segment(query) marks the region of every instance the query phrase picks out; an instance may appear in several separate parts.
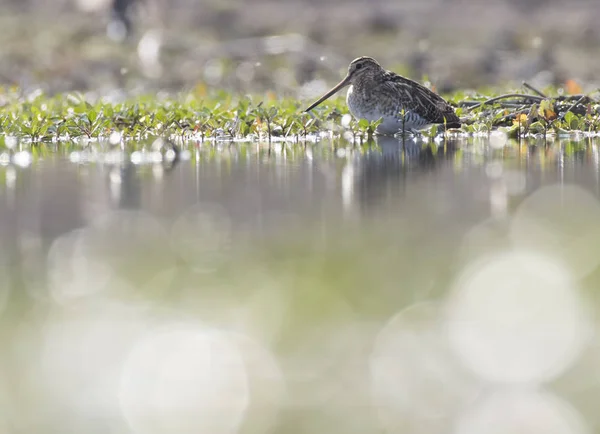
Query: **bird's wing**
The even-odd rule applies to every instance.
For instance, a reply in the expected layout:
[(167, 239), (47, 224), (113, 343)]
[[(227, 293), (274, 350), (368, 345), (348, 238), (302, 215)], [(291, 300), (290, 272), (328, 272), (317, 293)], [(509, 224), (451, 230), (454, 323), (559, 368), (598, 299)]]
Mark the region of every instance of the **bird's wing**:
[(390, 71), (386, 71), (385, 78), (379, 86), (382, 93), (386, 93), (399, 99), (403, 107), (418, 114), (420, 116), (432, 123), (443, 123), (445, 121), (450, 124), (459, 122), (459, 118), (455, 113), (453, 108), (441, 97), (429, 89), (417, 82), (401, 76)]

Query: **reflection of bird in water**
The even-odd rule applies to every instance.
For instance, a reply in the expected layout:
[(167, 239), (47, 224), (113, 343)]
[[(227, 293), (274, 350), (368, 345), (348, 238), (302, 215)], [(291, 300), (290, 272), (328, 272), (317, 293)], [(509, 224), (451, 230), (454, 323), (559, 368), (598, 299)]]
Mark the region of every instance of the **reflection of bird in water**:
[(141, 209), (141, 193), (142, 191), (141, 182), (138, 175), (139, 167), (128, 161), (120, 167), (116, 167), (112, 170), (109, 178), (111, 183), (110, 187), (113, 198), (119, 208), (126, 209)]
[[(129, 158), (125, 163), (114, 167), (109, 174), (110, 190), (114, 204), (123, 209), (139, 209), (143, 208), (142, 197), (142, 193), (144, 181), (140, 177), (140, 165), (133, 164)], [(162, 143), (160, 148), (154, 149), (160, 151), (163, 155), (163, 159), (161, 163), (153, 163), (161, 166), (162, 173), (166, 174), (172, 171), (179, 163), (180, 150), (174, 143), (167, 141)], [(168, 158), (165, 156), (170, 152), (174, 153)]]
[(440, 161), (451, 159), (456, 148), (455, 143), (448, 141), (446, 148), (438, 147), (434, 151), (432, 147), (408, 138), (402, 145), (402, 140), (387, 136), (377, 136), (376, 140), (377, 146), (369, 150), (360, 161), (354, 182), (354, 190), (357, 196), (355, 199), (363, 206), (370, 207), (379, 202), (385, 201), (386, 197), (395, 198), (403, 195), (409, 179), (436, 170)]
[(355, 118), (376, 121), (381, 118), (382, 122), (377, 128), (378, 133), (385, 134), (391, 134), (404, 130), (421, 129), (432, 124), (445, 124), (450, 127), (460, 126), (460, 120), (454, 111), (453, 107), (441, 97), (429, 89), (414, 81), (382, 68), (377, 61), (369, 57), (361, 57), (352, 61), (349, 67), (347, 76), (333, 88), (305, 110), (309, 111), (346, 86), (350, 86), (347, 93), (347, 103), (350, 111)]

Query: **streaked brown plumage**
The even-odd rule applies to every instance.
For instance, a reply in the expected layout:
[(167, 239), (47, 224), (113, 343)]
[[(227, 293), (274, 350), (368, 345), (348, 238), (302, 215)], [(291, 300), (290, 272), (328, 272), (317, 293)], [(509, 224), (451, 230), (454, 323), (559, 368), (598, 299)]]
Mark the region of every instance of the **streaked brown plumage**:
[(359, 57), (351, 62), (347, 76), (333, 88), (305, 110), (309, 111), (344, 87), (349, 85), (346, 99), (350, 111), (355, 118), (375, 121), (381, 118), (382, 122), (377, 130), (380, 134), (392, 134), (403, 130), (413, 130), (423, 128), (432, 124), (445, 124), (450, 127), (459, 126), (460, 121), (453, 108), (440, 96), (418, 83), (414, 81), (382, 68), (376, 60), (370, 57)]

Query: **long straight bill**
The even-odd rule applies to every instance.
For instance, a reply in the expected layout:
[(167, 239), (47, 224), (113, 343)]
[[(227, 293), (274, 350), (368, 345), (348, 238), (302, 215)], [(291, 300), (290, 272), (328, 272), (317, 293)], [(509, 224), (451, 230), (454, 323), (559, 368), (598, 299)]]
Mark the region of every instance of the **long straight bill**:
[(339, 83), (320, 98), (306, 109), (305, 112), (307, 112), (311, 110), (317, 106), (337, 92), (341, 89), (349, 84), (349, 76), (345, 78)]

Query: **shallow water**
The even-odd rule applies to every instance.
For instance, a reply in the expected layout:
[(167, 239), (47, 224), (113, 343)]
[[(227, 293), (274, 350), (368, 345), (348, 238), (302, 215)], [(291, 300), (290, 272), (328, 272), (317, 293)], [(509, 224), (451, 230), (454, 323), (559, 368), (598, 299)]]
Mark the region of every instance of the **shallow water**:
[(190, 145), (177, 163), (150, 162), (139, 155), (106, 154), (87, 162), (82, 153), (45, 154), (30, 161), (27, 152), (0, 167), (0, 335), (3, 350), (0, 357), (0, 432), (223, 433), (308, 432), (449, 432), (480, 433), (498, 426), (498, 432), (593, 433), (600, 425), (596, 404), (600, 398), (600, 342), (596, 336), (597, 287), (600, 281), (600, 173), (597, 142), (589, 140), (544, 142), (492, 146), (484, 139), (459, 140), (433, 146), (381, 137), (376, 143), (354, 147), (326, 142), (306, 145)]

